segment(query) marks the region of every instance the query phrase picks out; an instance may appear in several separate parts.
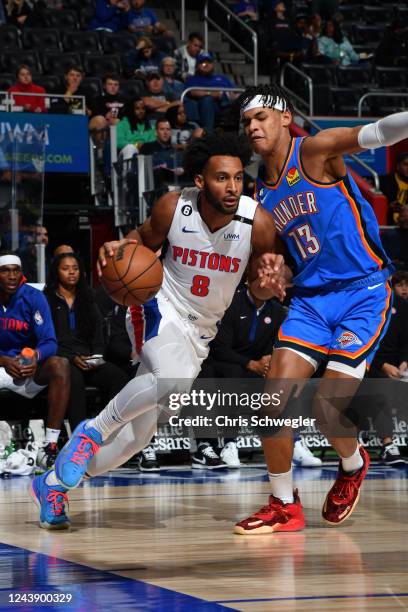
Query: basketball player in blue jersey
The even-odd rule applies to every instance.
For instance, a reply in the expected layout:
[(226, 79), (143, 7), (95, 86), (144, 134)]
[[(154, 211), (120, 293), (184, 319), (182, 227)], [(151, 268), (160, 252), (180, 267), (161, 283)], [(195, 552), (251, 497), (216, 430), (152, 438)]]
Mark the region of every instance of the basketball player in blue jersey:
[[(156, 202), (151, 215), (139, 229), (131, 231), (126, 240), (107, 243), (100, 249), (99, 262), (102, 267), (120, 246), (130, 240), (140, 242), (155, 252), (167, 240), (167, 249), (163, 259), (164, 278), (162, 287), (156, 297), (143, 306), (131, 307), (128, 320), (130, 337), (141, 362), (137, 376), (129, 382), (96, 418), (81, 423), (57, 458), (55, 468), (34, 479), (32, 486), (32, 497), (40, 509), (40, 526), (47, 529), (67, 529), (70, 523), (65, 511), (68, 490), (78, 485), (85, 473), (93, 477), (121, 465), (147, 445), (156, 430), (158, 415), (167, 409), (169, 394), (188, 392), (208, 352), (208, 344), (217, 333), (217, 325), (231, 301), (242, 276), (248, 265), (251, 291), (262, 300), (281, 294), (280, 286), (267, 278), (258, 278), (258, 262), (261, 255), (275, 249), (275, 229), (272, 217), (252, 199), (242, 195), (244, 167), (251, 157), (251, 149), (246, 138), (215, 133), (193, 142), (186, 151), (184, 167), (194, 179), (195, 186), (180, 193), (170, 192)], [(273, 259), (276, 274), (283, 265), (282, 256), (277, 254)]]
[[(380, 242), (378, 226), (371, 206), (366, 202), (346, 168), (342, 155), (393, 144), (408, 137), (408, 111), (389, 116), (375, 123), (351, 128), (337, 128), (325, 130), (312, 137), (292, 138), (289, 131), (293, 109), (285, 93), (278, 86), (266, 87), (250, 87), (241, 97), (241, 119), (244, 130), (263, 162), (256, 184), (256, 198), (273, 216), (277, 232), (295, 263), (293, 280), (294, 292), (287, 318), (281, 326), (268, 373), (268, 379), (309, 379), (322, 362), (327, 365), (321, 387), (335, 396), (338, 388), (344, 383), (356, 390), (387, 327), (391, 304), (391, 289), (388, 281), (392, 268)], [(293, 488), (291, 467), (293, 440), (291, 435), (276, 435), (262, 439), (272, 492), (267, 505), (235, 526), (234, 532), (243, 536), (304, 529), (305, 521), (298, 494)], [(336, 437), (332, 431), (330, 442), (341, 458), (337, 478), (325, 500), (322, 513), (325, 521), (337, 526), (350, 516), (358, 501), (360, 487), (368, 469), (369, 457), (364, 448), (359, 446), (355, 437)], [(265, 255), (265, 272), (269, 269)]]

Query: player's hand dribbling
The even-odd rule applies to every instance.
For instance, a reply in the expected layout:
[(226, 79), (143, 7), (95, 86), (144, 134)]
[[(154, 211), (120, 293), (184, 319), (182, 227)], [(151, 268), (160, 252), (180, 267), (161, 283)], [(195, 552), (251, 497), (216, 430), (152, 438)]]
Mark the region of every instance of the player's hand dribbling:
[(134, 239), (126, 239), (106, 242), (100, 247), (98, 254), (98, 258), (96, 266), (98, 276), (101, 277), (102, 275), (102, 270), (106, 265), (106, 257), (113, 257), (115, 252), (122, 246), (129, 244), (137, 244), (138, 241)]

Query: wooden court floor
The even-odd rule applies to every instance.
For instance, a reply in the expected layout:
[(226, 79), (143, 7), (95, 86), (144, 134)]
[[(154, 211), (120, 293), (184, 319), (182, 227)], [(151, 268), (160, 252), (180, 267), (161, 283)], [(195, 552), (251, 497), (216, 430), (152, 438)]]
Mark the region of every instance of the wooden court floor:
[[(257, 468), (213, 472), (171, 469), (148, 475), (122, 470), (86, 483), (71, 494), (70, 512), (72, 527), (70, 532), (47, 532), (37, 527), (37, 511), (27, 495), (28, 477), (0, 481), (0, 610), (49, 610), (142, 611), (239, 610), (255, 612), (274, 611), (387, 611), (408, 609), (408, 559), (407, 468), (400, 470), (372, 465), (358, 507), (350, 519), (338, 528), (326, 527), (320, 520), (321, 505), (337, 470), (333, 465), (319, 469), (296, 469), (295, 473), (308, 524), (304, 532), (247, 537), (232, 535), (233, 523), (265, 503), (268, 490), (264, 469)], [(14, 596), (24, 594), (43, 595), (43, 603), (18, 602)], [(71, 602), (45, 603), (44, 597), (71, 595)]]

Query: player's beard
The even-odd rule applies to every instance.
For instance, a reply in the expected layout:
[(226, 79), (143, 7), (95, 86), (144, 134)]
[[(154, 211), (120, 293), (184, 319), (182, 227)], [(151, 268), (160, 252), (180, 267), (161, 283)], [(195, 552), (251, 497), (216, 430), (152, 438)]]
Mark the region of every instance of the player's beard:
[(218, 212), (224, 215), (229, 215), (231, 216), (236, 214), (239, 204), (239, 200), (238, 198), (236, 206), (232, 208), (230, 207), (226, 208), (223, 203), (223, 202), (214, 197), (211, 192), (207, 185), (204, 185), (204, 195), (207, 202)]

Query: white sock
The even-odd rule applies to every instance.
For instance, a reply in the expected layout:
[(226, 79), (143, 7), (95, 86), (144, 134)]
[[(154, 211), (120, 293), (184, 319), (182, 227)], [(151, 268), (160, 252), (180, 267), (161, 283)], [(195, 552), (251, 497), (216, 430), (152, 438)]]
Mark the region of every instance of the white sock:
[(282, 473), (273, 474), (268, 472), (268, 475), (271, 486), (272, 495), (277, 498), (281, 500), (285, 504), (294, 502), (293, 491), (293, 487), (292, 468), (288, 472)]
[(48, 486), (61, 486), (57, 479), (56, 474), (54, 469), (53, 468), (47, 476), (45, 481)]
[(46, 431), (45, 440), (45, 444), (52, 443), (57, 443), (59, 438), (60, 430), (48, 428), (47, 426)]
[(341, 457), (341, 461), (342, 467), (345, 472), (354, 472), (362, 468), (363, 464), (364, 463), (360, 453), (359, 445), (357, 443), (357, 447), (354, 453), (350, 457), (344, 458), (346, 457)]

